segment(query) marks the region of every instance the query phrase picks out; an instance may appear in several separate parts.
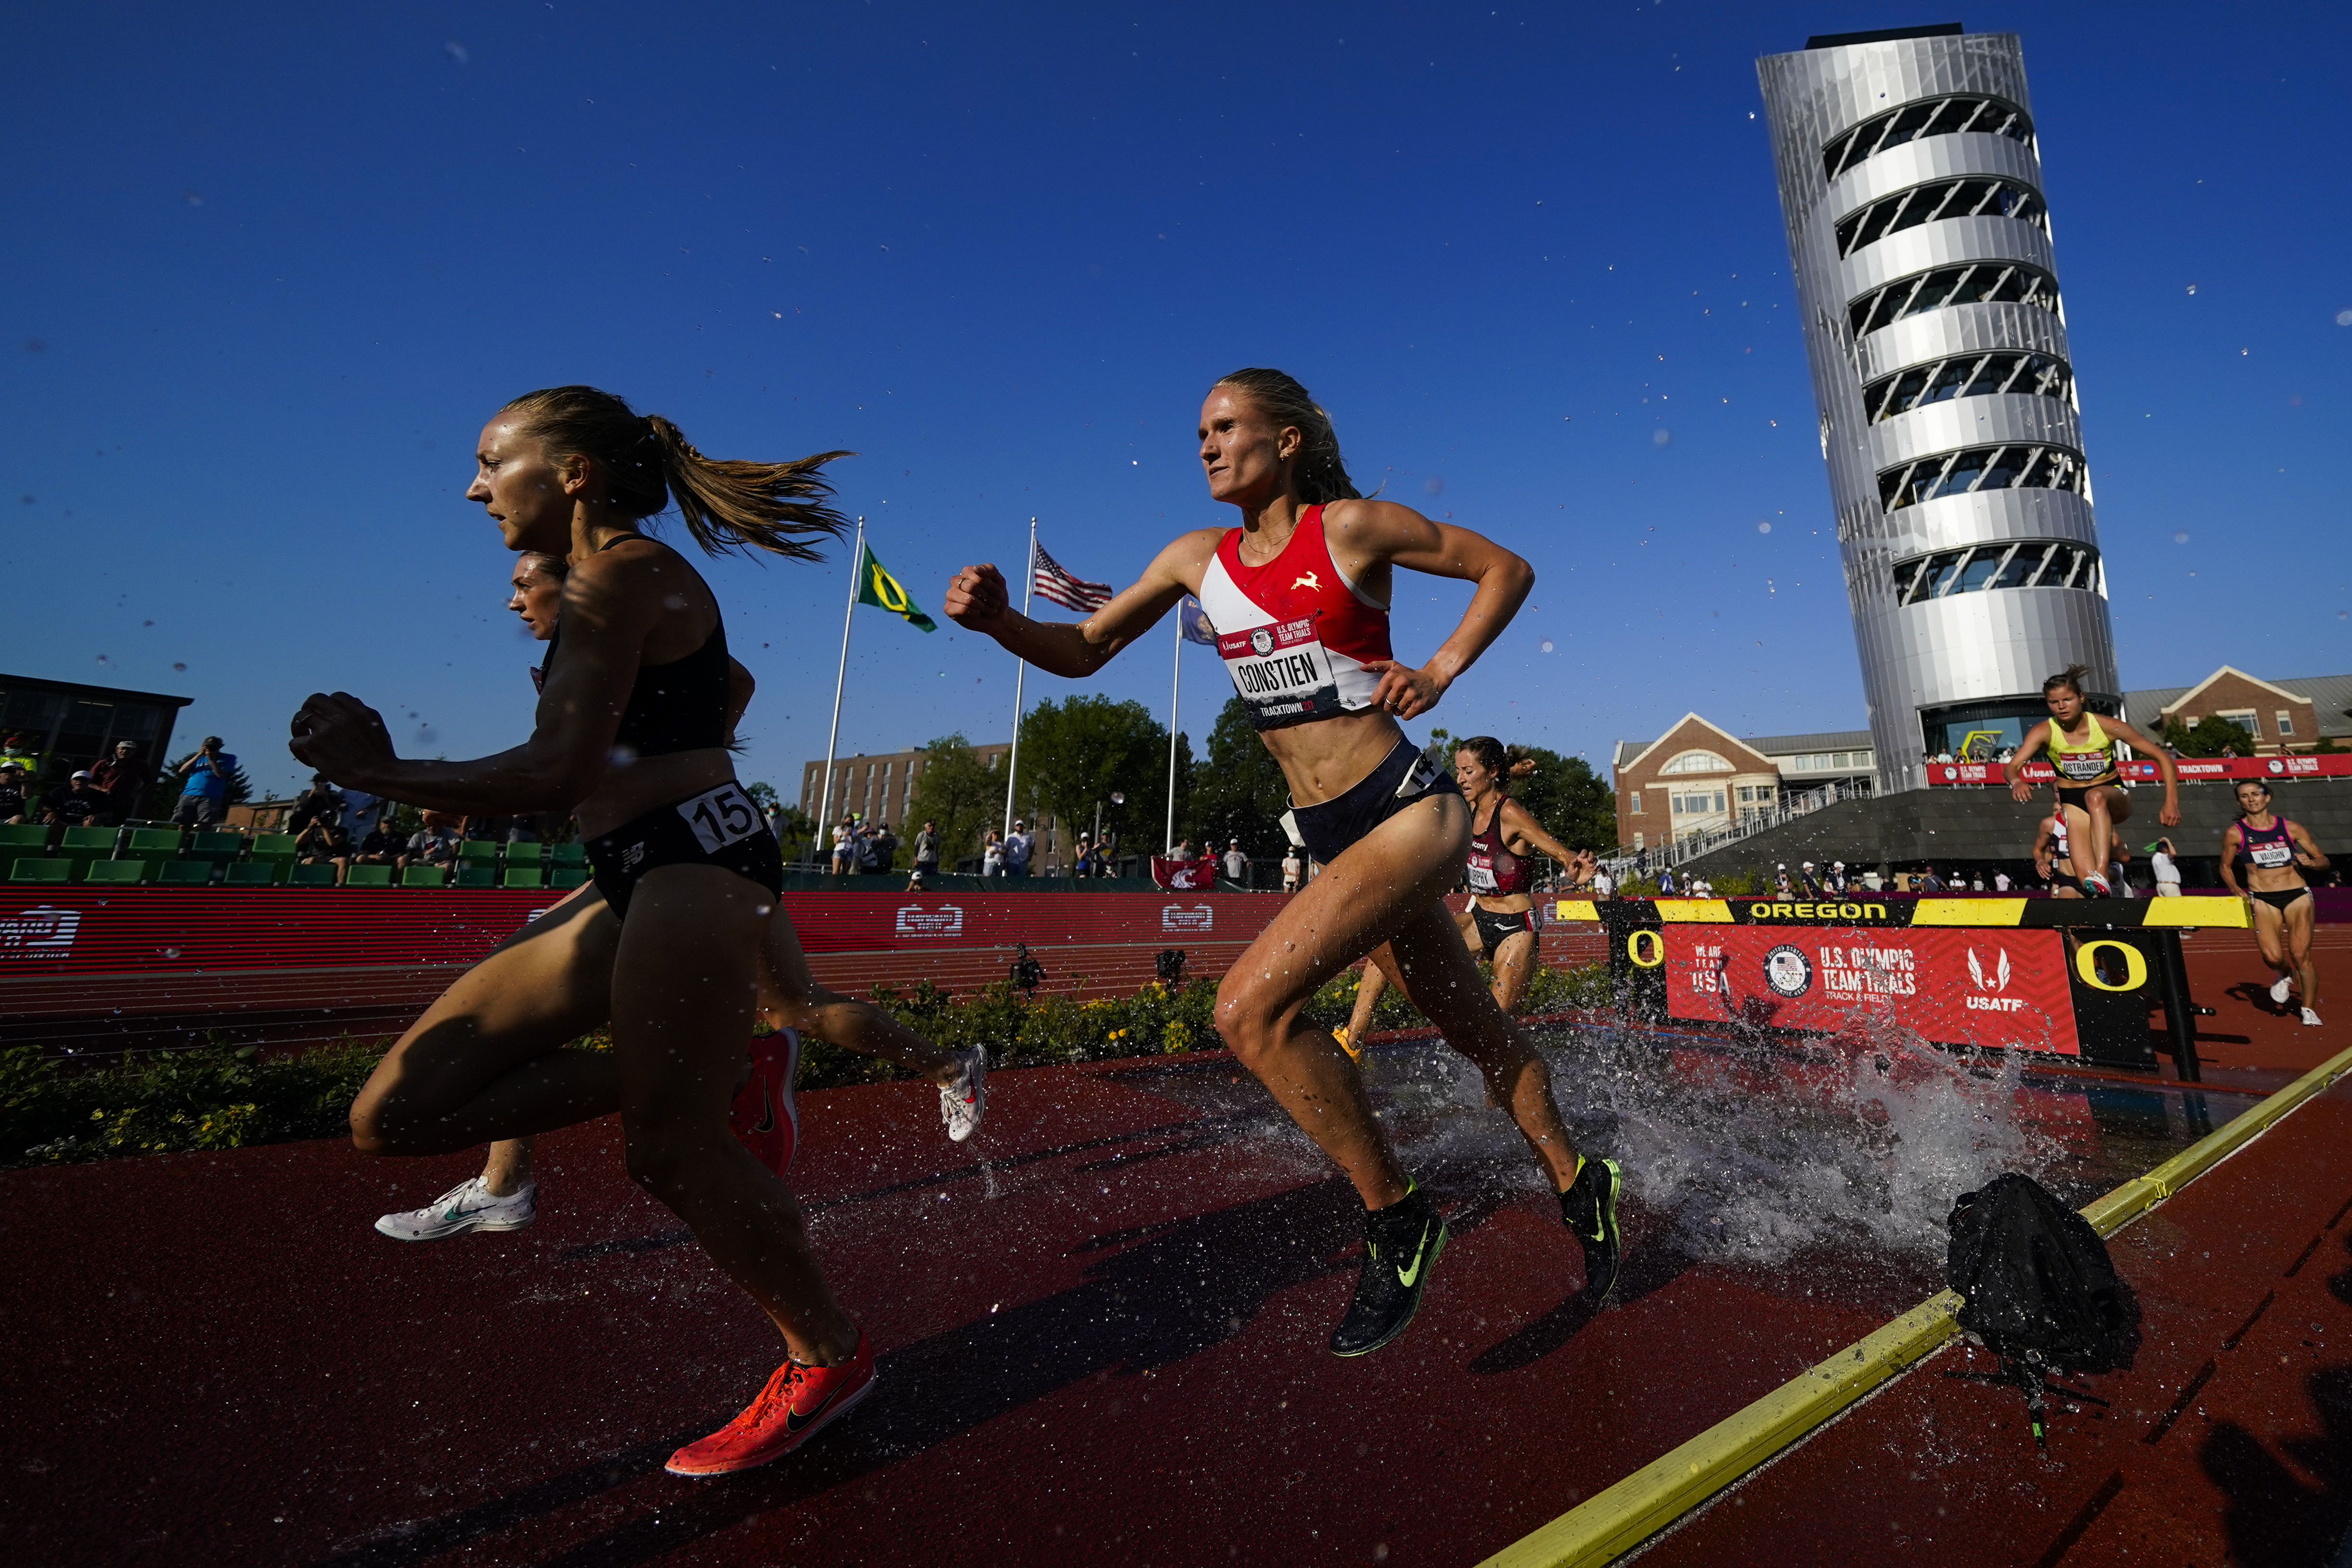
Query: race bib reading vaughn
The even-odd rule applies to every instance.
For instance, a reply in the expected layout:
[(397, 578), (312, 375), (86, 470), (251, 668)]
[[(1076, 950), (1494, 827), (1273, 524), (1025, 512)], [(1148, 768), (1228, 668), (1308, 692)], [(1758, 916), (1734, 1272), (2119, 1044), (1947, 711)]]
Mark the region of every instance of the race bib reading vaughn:
[(1249, 709), (1255, 728), (1265, 730), (1331, 716), (1343, 711), (1330, 655), (1316, 632), (1313, 618), (1305, 618), (1218, 636), (1218, 649), (1237, 692)]

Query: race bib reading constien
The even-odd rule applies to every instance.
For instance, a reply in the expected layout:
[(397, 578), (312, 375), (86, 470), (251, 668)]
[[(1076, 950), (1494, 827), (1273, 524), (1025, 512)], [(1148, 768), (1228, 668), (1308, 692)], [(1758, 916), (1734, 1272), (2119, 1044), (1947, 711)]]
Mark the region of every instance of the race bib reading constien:
[(1261, 731), (1330, 716), (1343, 711), (1329, 653), (1318, 635), (1311, 617), (1219, 635), (1217, 647), (1237, 692), (1249, 709), (1254, 727)]

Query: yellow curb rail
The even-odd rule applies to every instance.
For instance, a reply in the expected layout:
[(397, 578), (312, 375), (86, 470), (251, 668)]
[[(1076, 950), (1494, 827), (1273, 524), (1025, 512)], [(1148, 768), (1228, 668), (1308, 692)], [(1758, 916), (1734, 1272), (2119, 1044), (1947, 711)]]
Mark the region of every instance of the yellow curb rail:
[[(1954, 1334), (1960, 1297), (1942, 1291), (1483, 1562), (1480, 1568), (1601, 1568), (1652, 1537), (1939, 1348)], [(2104, 1238), (2114, 1234), (2231, 1156), (2296, 1109), (2352, 1072), (2352, 1050), (2347, 1050), (2160, 1166), (2105, 1195), (2080, 1211)]]

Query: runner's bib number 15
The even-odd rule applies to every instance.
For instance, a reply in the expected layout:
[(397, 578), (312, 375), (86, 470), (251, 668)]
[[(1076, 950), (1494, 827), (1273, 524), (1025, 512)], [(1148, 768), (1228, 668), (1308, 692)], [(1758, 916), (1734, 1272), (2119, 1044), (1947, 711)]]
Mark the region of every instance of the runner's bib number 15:
[(688, 824), (705, 853), (712, 853), (751, 836), (761, 827), (761, 816), (737, 783), (731, 781), (679, 803), (675, 809)]
[(1255, 728), (1261, 731), (1333, 716), (1343, 711), (1329, 653), (1317, 633), (1313, 618), (1304, 618), (1218, 636), (1218, 650), (1238, 694), (1249, 708)]

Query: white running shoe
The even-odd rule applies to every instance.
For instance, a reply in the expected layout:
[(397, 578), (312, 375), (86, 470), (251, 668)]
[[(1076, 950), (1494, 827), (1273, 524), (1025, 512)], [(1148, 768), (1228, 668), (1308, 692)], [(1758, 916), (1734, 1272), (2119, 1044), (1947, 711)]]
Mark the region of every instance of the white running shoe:
[(988, 1063), (985, 1048), (977, 1046), (953, 1053), (961, 1064), (957, 1079), (940, 1090), (941, 1113), (950, 1140), (961, 1144), (974, 1135), (984, 1115), (986, 1099), (985, 1083)]
[(527, 1181), (514, 1193), (502, 1197), (488, 1193), (479, 1175), (447, 1191), (430, 1204), (418, 1209), (384, 1215), (375, 1224), (380, 1233), (402, 1241), (428, 1241), (477, 1230), (510, 1231), (528, 1227), (535, 1217), (535, 1181)]
[(2305, 1007), (2301, 1009), (2301, 1020), (2304, 1025), (2316, 1027), (2321, 1026), (2322, 1020), (2313, 1009)]
[(2269, 988), (2269, 995), (2273, 1003), (2282, 1007), (2285, 1005), (2289, 998), (2292, 983), (2292, 977), (2282, 975)]

